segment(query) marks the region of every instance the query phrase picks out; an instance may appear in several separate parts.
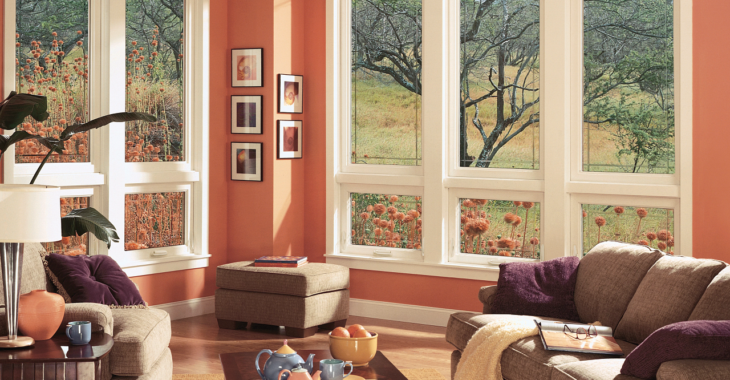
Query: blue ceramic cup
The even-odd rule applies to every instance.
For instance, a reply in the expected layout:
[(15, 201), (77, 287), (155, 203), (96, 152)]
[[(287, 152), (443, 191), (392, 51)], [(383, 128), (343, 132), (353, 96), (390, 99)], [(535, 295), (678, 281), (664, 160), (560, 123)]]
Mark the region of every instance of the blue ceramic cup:
[(66, 327), (66, 334), (69, 339), (72, 345), (84, 345), (89, 343), (91, 339), (91, 322), (87, 321), (74, 321), (68, 323)]
[[(341, 380), (349, 376), (353, 370), (352, 362), (346, 362), (342, 360), (334, 359), (325, 359), (320, 361), (319, 368), (321, 372), (320, 377), (321, 380)], [(345, 376), (344, 369), (346, 365), (350, 365), (350, 370)]]

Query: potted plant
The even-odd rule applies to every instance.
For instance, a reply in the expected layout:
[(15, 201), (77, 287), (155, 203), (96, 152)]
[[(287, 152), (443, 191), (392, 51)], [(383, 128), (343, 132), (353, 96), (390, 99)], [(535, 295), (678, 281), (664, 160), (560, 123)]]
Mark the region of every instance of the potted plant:
[[(0, 135), (0, 158), (14, 144), (20, 141), (34, 139), (49, 150), (31, 180), (30, 184), (34, 184), (40, 172), (50, 156), (63, 150), (64, 142), (69, 140), (76, 134), (99, 128), (113, 122), (123, 122), (139, 120), (153, 122), (157, 120), (154, 116), (144, 113), (128, 112), (107, 115), (97, 118), (85, 123), (68, 125), (61, 133), (58, 138), (34, 135), (22, 130), (17, 130), (10, 136)], [(14, 130), (30, 116), (40, 123), (49, 117), (47, 110), (47, 100), (45, 96), (11, 92), (5, 100), (0, 103), (0, 128), (4, 130)], [(90, 207), (82, 209), (76, 209), (61, 218), (62, 237), (81, 235), (90, 231), (98, 239), (110, 246), (112, 242), (119, 242), (119, 237), (114, 226), (109, 220), (96, 210)]]

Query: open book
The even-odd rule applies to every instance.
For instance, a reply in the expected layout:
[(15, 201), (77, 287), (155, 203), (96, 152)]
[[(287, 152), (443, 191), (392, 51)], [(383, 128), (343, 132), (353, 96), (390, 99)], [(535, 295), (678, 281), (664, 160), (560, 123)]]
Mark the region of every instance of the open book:
[[(613, 336), (612, 328), (603, 326), (591, 326), (584, 324), (568, 324), (560, 322), (546, 321), (539, 321), (535, 320), (541, 339), (546, 350), (564, 351), (613, 355), (622, 355), (623, 353)], [(566, 325), (573, 331), (578, 331), (579, 327), (587, 331), (591, 327), (591, 332), (596, 331), (598, 335), (587, 339), (577, 339), (564, 333), (564, 329)]]

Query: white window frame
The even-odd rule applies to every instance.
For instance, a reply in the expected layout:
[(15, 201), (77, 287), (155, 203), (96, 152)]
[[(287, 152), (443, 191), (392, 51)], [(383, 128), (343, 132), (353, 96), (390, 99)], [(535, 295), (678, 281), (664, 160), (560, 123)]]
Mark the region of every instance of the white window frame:
[[(185, 0), (184, 31), (187, 40), (184, 47), (185, 125), (184, 146), (185, 160), (181, 162), (143, 163), (126, 163), (124, 152), (125, 130), (123, 123), (116, 123), (90, 132), (90, 163), (46, 164), (36, 183), (60, 186), (69, 194), (88, 193), (87, 187), (93, 192), (91, 204), (106, 216), (116, 227), (121, 240), (109, 248), (92, 238), (92, 253), (109, 255), (115, 258), (130, 277), (209, 266), (208, 238), (209, 106), (209, 0)], [(126, 51), (125, 0), (89, 0), (89, 39), (87, 43), (90, 57), (90, 118), (125, 111)], [(124, 251), (124, 195), (130, 192), (186, 191), (185, 246), (131, 251)], [(6, 95), (15, 88), (15, 1), (6, 1), (4, 5), (5, 23), (4, 55), (6, 64), (3, 72)], [(39, 164), (15, 164), (13, 147), (5, 153), (3, 183), (28, 183)], [(167, 250), (166, 255), (159, 255), (162, 250)]]
[[(423, 1), (423, 77), (422, 114), (423, 164), (421, 172), (376, 165), (351, 165), (349, 161), (350, 85), (350, 0), (328, 0), (327, 5), (327, 217), (327, 261), (357, 269), (495, 281), (498, 276), (498, 263), (508, 260), (497, 256), (467, 257), (457, 252), (460, 235), (458, 221), (458, 198), (469, 197), (484, 199), (531, 201), (541, 202), (540, 248), (543, 260), (581, 254), (581, 218), (576, 218), (581, 203), (609, 204), (613, 201), (632, 206), (673, 208), (675, 221), (676, 254), (692, 256), (692, 0), (679, 0), (674, 3), (675, 94), (676, 124), (675, 153), (676, 172), (670, 175), (587, 173), (581, 171), (583, 13), (581, 0), (541, 0), (540, 44), (542, 69), (540, 80), (540, 166), (538, 170), (458, 168), (459, 24), (459, 2), (450, 0)], [(343, 220), (350, 218), (344, 189), (355, 184), (367, 184), (375, 189), (383, 189), (393, 186), (423, 187), (423, 260), (383, 258), (367, 252), (356, 255), (348, 253)]]

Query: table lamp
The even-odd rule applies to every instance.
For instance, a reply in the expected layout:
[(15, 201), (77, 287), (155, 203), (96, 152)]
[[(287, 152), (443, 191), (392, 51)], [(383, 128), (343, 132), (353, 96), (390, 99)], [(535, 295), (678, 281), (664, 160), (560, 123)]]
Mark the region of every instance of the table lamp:
[(0, 337), (0, 348), (13, 348), (33, 345), (34, 341), (31, 337), (18, 336), (18, 308), (22, 269), (24, 243), (30, 243), (51, 242), (61, 240), (60, 188), (40, 185), (12, 185), (0, 184), (0, 257), (8, 333), (8, 336)]

